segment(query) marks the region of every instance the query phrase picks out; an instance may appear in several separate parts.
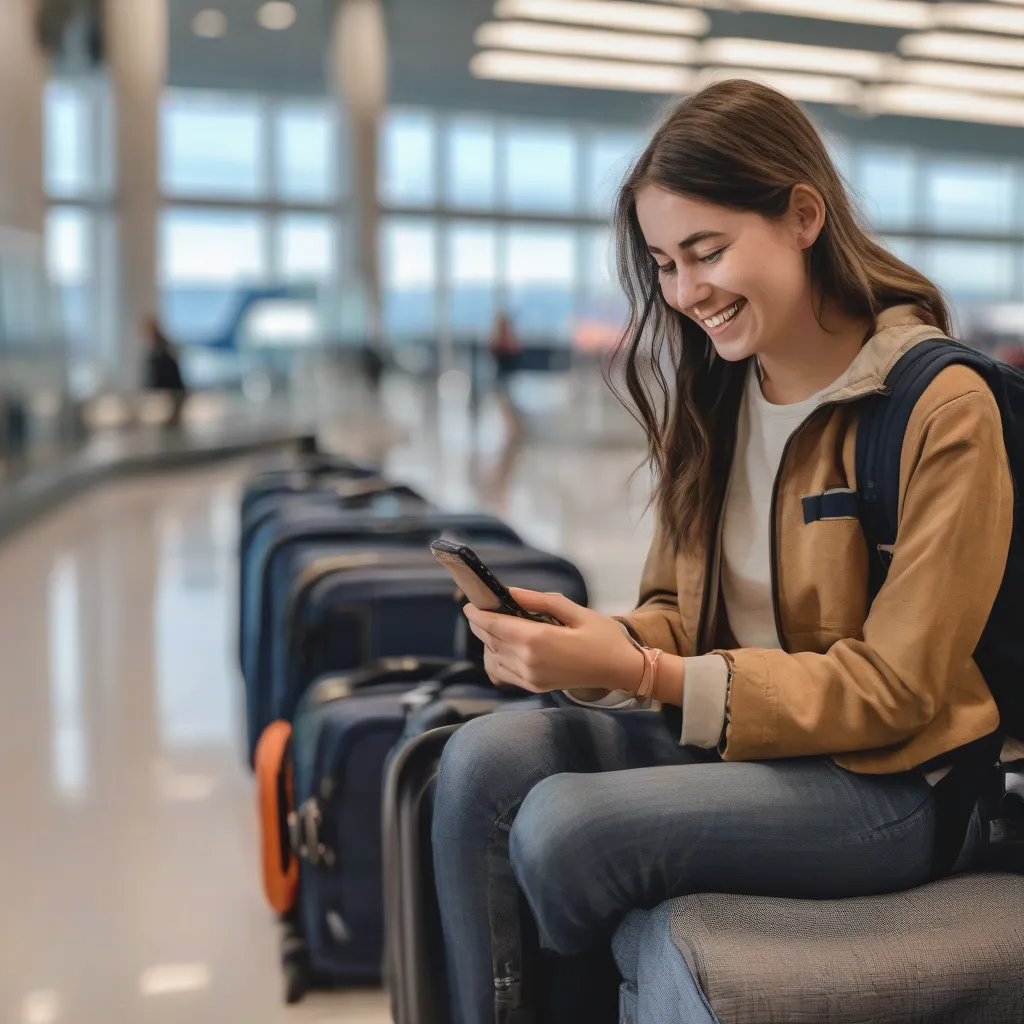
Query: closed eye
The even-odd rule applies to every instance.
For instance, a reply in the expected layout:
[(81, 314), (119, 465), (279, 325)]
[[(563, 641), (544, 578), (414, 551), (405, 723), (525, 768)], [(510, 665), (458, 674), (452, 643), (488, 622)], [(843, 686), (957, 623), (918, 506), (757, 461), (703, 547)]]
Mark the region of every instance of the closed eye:
[(670, 262), (665, 264), (656, 264), (657, 268), (657, 272), (661, 275), (667, 275), (673, 273), (676, 268), (674, 262)]

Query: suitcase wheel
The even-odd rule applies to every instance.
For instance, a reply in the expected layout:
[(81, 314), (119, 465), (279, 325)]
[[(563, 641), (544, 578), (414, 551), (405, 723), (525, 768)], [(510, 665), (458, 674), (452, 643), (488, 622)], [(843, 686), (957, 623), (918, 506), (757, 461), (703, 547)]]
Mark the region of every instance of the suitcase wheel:
[(311, 981), (308, 966), (292, 962), (284, 964), (284, 1000), (286, 1004), (292, 1005), (301, 1001), (310, 989)]
[(301, 1001), (313, 985), (313, 975), (306, 945), (301, 935), (296, 929), (294, 920), (286, 918), (284, 934), (282, 938), (281, 953), (284, 982), (284, 1003), (291, 1005)]

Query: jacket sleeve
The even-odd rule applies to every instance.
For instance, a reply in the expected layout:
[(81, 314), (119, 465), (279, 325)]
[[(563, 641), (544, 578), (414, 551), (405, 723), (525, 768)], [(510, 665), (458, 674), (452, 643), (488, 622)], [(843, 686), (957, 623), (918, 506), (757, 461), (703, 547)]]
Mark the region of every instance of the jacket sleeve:
[(677, 587), (675, 549), (659, 521), (642, 573), (638, 606), (631, 614), (616, 617), (643, 646), (661, 649), (669, 653), (685, 656), (693, 654), (694, 640), (685, 634), (680, 614)]
[(903, 496), (898, 535), (887, 579), (873, 602), (860, 638), (840, 639), (825, 654), (749, 649), (722, 652), (733, 668), (723, 758), (734, 761), (826, 754), (881, 748), (907, 740), (940, 714), (952, 681), (962, 677), (985, 626), (1003, 577), (1011, 537), (1014, 499), (999, 410), (990, 392), (977, 376), (978, 390), (962, 391), (933, 408), (919, 426), (912, 415), (902, 454)]

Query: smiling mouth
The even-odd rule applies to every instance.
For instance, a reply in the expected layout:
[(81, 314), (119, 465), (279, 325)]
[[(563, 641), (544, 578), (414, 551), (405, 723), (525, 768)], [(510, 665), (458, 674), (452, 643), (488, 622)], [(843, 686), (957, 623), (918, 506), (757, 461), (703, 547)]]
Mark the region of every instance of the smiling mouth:
[(730, 306), (711, 317), (702, 319), (701, 322), (705, 327), (709, 329), (718, 327), (730, 321), (742, 308), (745, 304), (745, 299), (739, 299)]

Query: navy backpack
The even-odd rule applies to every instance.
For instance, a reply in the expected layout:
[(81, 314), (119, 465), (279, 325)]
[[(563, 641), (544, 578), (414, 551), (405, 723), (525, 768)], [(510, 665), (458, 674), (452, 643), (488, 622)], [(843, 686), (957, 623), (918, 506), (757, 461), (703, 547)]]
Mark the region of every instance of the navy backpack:
[(887, 391), (865, 402), (857, 430), (856, 461), (858, 515), (868, 543), (870, 555), (870, 592), (872, 599), (884, 583), (896, 538), (901, 454), (904, 437), (914, 405), (937, 375), (949, 365), (967, 365), (984, 378), (993, 393), (1002, 415), (1003, 433), (1015, 486), (1014, 526), (1003, 581), (974, 656), (1000, 710), (1002, 732), (1024, 740), (1024, 523), (1022, 519), (1020, 487), (1024, 481), (1024, 372), (967, 346), (944, 338), (920, 342), (899, 359), (885, 379)]

